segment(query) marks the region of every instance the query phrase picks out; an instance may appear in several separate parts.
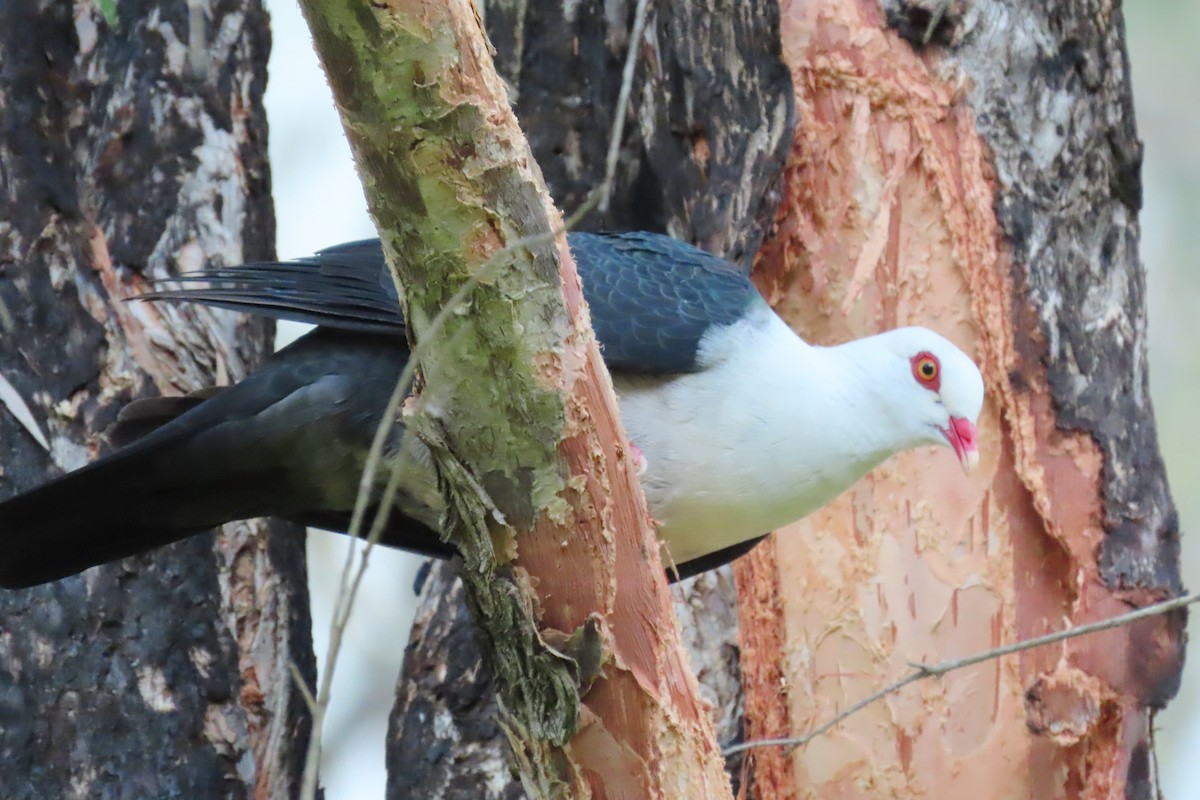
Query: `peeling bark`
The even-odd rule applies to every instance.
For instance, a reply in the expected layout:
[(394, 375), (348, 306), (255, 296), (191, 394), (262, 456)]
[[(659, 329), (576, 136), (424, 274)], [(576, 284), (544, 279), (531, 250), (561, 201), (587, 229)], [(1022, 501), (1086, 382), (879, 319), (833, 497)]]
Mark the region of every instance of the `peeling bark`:
[[(662, 230), (746, 263), (755, 251), (777, 207), (779, 180), (791, 127), (790, 81), (778, 55), (778, 12), (773, 2), (652, 4), (609, 214), (591, 213), (580, 227), (592, 230)], [(601, 181), (634, 4), (622, 5), (606, 16), (604, 3), (560, 4), (495, 2), (485, 8), (489, 34), (497, 49), (496, 63), (513, 89), (516, 111), (558, 205), (570, 213)], [(523, 795), (502, 769), (505, 746), (486, 723), (492, 703), (490, 672), (476, 668), (465, 613), (458, 603), (449, 565), (436, 565), (422, 595), (420, 616), (398, 684), (388, 744), (389, 798), (509, 798)], [(684, 584), (673, 590), (687, 645), (722, 745), (740, 740), (740, 691), (732, 584), (725, 570)], [(736, 787), (740, 761), (730, 765)]]
[[(447, 562), (429, 562), (430, 569), (420, 588), (421, 601), (397, 685), (396, 703), (389, 719), (387, 753), (389, 798), (419, 797), (434, 800), (521, 800), (526, 797), (518, 780), (509, 773), (507, 745), (496, 721), (497, 710), (493, 677), (483, 659), (454, 565)], [(730, 569), (726, 567), (676, 585), (672, 591), (690, 661), (722, 747), (741, 741), (743, 714), (735, 597)], [(735, 795), (740, 786), (742, 758), (734, 758), (726, 765)]]
[[(784, 4), (784, 51), (795, 78), (800, 125), (789, 166), (778, 230), (759, 263), (761, 284), (789, 320), (815, 341), (835, 341), (907, 323), (932, 326), (978, 356), (989, 392), (980, 425), (982, 468), (965, 483), (941, 454), (911, 453), (890, 461), (828, 508), (783, 532), (738, 577), (772, 577), (776, 588), (743, 595), (742, 626), (746, 640), (774, 642), (744, 665), (752, 737), (802, 733), (907, 671), (909, 662), (941, 660), (1107, 616), (1179, 593), (1178, 531), (1161, 464), (1146, 386), (1142, 267), (1137, 256), (1140, 146), (1134, 129), (1120, 9), (1104, 4), (951, 4), (924, 49), (932, 3), (847, 1), (824, 4)], [(770, 752), (757, 757), (767, 769), (755, 787), (757, 798), (801, 796), (1152, 797), (1150, 714), (1174, 693), (1182, 666), (1182, 612), (921, 683), (874, 705), (789, 758)], [(786, 686), (786, 719), (756, 719), (754, 709), (778, 702)]]
[[(789, 704), (789, 689), (780, 654), (786, 651), (788, 621), (784, 614), (780, 581), (775, 567), (777, 539), (773, 536), (733, 565), (738, 594), (738, 618), (737, 640), (740, 648), (745, 715), (744, 732), (746, 740), (782, 738), (791, 735)], [(796, 779), (791, 760), (777, 747), (744, 752), (748, 787), (755, 797), (796, 798)]]
[[(0, 371), (25, 402), (50, 445), (48, 452), (0, 407), (1, 490), (6, 495), (34, 487), (50, 474), (80, 466), (106, 447), (101, 435), (129, 399), (152, 392), (178, 393), (243, 374), (270, 349), (270, 325), (208, 310), (124, 304), (146, 280), (201, 266), (210, 260), (238, 263), (272, 256), (273, 223), (261, 101), (268, 47), (265, 14), (256, 2), (213, 2), (189, 17), (187, 7), (121, 0), (114, 28), (95, 3), (6, 3), (0, 9)], [(238, 524), (214, 536), (199, 536), (152, 554), (99, 568), (51, 585), (0, 596), (0, 791), (4, 798), (87, 797), (293, 797), (308, 736), (307, 716), (287, 669), (289, 657), (313, 678), (302, 537), (287, 525)]]

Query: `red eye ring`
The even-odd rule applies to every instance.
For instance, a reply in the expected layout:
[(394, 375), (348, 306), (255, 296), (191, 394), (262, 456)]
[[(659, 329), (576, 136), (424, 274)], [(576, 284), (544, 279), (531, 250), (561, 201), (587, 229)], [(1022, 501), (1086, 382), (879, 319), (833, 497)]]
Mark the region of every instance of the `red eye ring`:
[(919, 384), (937, 392), (940, 388), (940, 363), (936, 356), (926, 351), (922, 351), (911, 358), (911, 363), (913, 376)]

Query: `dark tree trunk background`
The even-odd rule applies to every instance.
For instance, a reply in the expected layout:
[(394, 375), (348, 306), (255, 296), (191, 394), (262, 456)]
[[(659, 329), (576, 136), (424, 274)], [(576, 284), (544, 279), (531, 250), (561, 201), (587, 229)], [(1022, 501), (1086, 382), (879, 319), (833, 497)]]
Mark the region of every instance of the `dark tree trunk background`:
[[(258, 0), (159, 3), (124, 0), (113, 4), (120, 19), (106, 19), (98, 4), (24, 0), (0, 3), (0, 374), (21, 400), (0, 392), (0, 492), (6, 497), (84, 463), (106, 448), (101, 436), (123, 404), (137, 395), (189, 392), (217, 376), (225, 382), (244, 373), (271, 348), (272, 325), (198, 309), (158, 308), (122, 303), (146, 280), (212, 262), (236, 263), (273, 257), (274, 230), (262, 95), (269, 44), (267, 18)], [(307, 713), (287, 671), (292, 658), (311, 682), (314, 672), (302, 536), (294, 528), (277, 524), (231, 525), (217, 535), (198, 536), (149, 556), (103, 567), (43, 588), (0, 594), (0, 798), (294, 798), (309, 733)], [(23, 401), (49, 445), (47, 451), (16, 417)]]
[[(667, 232), (748, 266), (777, 211), (780, 179), (792, 132), (792, 93), (789, 75), (780, 58), (777, 3), (770, 1), (707, 0), (651, 5), (634, 83), (612, 200), (608, 214), (591, 213), (579, 226), (588, 230), (650, 230)], [(515, 3), (500, 1), (485, 5), (485, 22), (497, 51), (496, 64), (512, 88), (515, 109), (558, 206), (568, 215), (601, 185), (635, 3), (609, 5), (591, 0), (572, 6), (547, 2)], [(412, 638), (399, 680), (388, 740), (388, 798), (514, 800), (525, 795), (505, 767), (507, 747), (494, 720), (495, 702), (490, 677), (482, 665), (452, 565), (436, 564), (424, 584)], [(723, 745), (741, 735), (734, 585), (726, 569), (689, 581), (675, 596), (686, 639)]]

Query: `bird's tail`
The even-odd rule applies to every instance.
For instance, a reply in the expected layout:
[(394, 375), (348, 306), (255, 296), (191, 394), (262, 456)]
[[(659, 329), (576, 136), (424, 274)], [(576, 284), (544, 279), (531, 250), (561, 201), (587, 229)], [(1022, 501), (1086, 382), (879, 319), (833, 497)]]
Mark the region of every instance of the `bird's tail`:
[(156, 447), (130, 454), (119, 453), (0, 504), (0, 587), (21, 588), (55, 580), (99, 564), (109, 562), (177, 541), (210, 526), (198, 521), (185, 525), (169, 510), (173, 506), (193, 505), (202, 492), (217, 498), (207, 486), (172, 480), (174, 470), (158, 471)]

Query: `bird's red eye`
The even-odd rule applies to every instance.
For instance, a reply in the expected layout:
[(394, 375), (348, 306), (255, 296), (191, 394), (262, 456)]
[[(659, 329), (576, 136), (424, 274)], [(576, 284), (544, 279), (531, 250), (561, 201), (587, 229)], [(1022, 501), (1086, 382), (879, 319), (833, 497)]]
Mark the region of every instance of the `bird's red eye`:
[(940, 364), (936, 356), (927, 352), (921, 352), (911, 359), (913, 376), (920, 384), (936, 392), (940, 387)]

